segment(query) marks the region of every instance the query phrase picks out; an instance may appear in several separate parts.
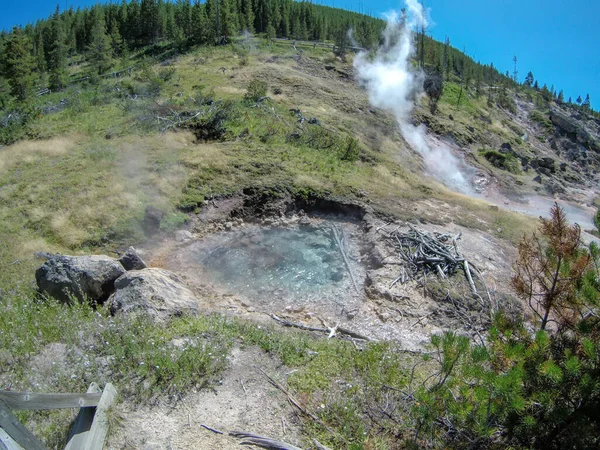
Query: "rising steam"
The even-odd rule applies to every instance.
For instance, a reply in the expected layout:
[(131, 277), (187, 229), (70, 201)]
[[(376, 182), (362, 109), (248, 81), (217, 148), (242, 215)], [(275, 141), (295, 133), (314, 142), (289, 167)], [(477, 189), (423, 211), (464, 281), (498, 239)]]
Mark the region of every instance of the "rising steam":
[(428, 25), (427, 18), (422, 6), (417, 0), (405, 0), (407, 8), (405, 13), (399, 14), (395, 12), (386, 14), (387, 24), (383, 34), (384, 42), (373, 57), (366, 53), (359, 53), (355, 59), (354, 64), (360, 80), (368, 90), (370, 102), (374, 105), (392, 111), (397, 119), (402, 134), (408, 144), (422, 156), (431, 174), (449, 186), (462, 192), (470, 192), (469, 185), (460, 169), (459, 160), (451, 153), (450, 149), (441, 144), (428, 139), (424, 125), (415, 126), (411, 123), (410, 118), (415, 98), (421, 93), (424, 75), (421, 71), (414, 68), (409, 60), (414, 51), (412, 40), (412, 30), (416, 27)]

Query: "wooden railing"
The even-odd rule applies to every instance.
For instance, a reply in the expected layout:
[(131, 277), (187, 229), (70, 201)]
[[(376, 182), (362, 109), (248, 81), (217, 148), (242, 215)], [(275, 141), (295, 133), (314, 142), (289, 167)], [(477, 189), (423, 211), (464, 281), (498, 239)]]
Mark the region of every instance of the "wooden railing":
[(81, 408), (71, 430), (65, 450), (102, 450), (105, 442), (108, 429), (108, 410), (116, 398), (116, 391), (112, 384), (108, 383), (102, 392), (96, 383), (92, 383), (85, 394), (62, 393), (56, 394), (46, 394), (23, 392), (16, 392), (0, 390), (0, 450), (47, 450), (43, 443), (28, 430), (15, 416), (13, 411), (22, 410), (41, 410), (71, 408)]

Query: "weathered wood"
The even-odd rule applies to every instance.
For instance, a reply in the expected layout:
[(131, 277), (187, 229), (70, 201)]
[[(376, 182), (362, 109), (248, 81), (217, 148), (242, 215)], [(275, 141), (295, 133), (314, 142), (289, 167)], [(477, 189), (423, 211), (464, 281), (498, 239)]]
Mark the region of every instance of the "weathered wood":
[(347, 257), (344, 249), (342, 240), (338, 234), (338, 230), (334, 227), (332, 227), (332, 232), (335, 240), (337, 244), (344, 261), (345, 265), (350, 277), (356, 292), (360, 295), (360, 291), (357, 284), (352, 271)]
[(12, 439), (8, 433), (1, 428), (0, 429), (0, 450), (24, 450), (17, 442)]
[(57, 409), (72, 408), (93, 407), (97, 406), (101, 396), (101, 393), (87, 394), (65, 393), (51, 394), (47, 394), (24, 392), (16, 392), (0, 390), (0, 401), (4, 402), (6, 405), (14, 411), (19, 410), (38, 410)]
[(302, 449), (293, 445), (267, 437), (246, 432), (242, 431), (232, 431), (228, 433), (231, 434), (229, 435), (245, 440), (240, 444), (249, 444), (259, 446), (267, 449), (280, 450), (302, 450)]
[(99, 403), (96, 409), (95, 415), (88, 434), (87, 441), (81, 450), (103, 450), (108, 430), (108, 411), (109, 409), (116, 399), (117, 395), (116, 389), (114, 387), (111, 383), (107, 383), (104, 389)]
[(14, 415), (9, 407), (5, 403), (0, 400), (0, 427), (17, 443), (26, 450), (46, 450), (46, 447), (22, 424), (18, 420)]
[[(69, 434), (68, 442), (64, 450), (76, 450), (84, 447), (88, 437), (90, 429), (94, 419), (96, 408), (92, 407), (84, 407), (86, 408), (81, 408)], [(97, 394), (101, 396), (102, 392), (97, 383), (91, 383), (87, 391), (90, 394)]]

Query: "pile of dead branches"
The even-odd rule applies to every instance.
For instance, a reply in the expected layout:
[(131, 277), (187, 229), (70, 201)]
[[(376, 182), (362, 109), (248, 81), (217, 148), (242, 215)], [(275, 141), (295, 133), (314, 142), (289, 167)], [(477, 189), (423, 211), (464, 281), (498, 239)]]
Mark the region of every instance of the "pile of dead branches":
[(435, 274), (443, 280), (453, 275), (459, 270), (463, 271), (474, 295), (478, 295), (478, 291), (473, 278), (473, 273), (478, 274), (471, 264), (459, 252), (457, 241), (462, 237), (460, 233), (456, 236), (434, 232), (432, 234), (418, 230), (412, 224), (407, 224), (409, 228), (408, 232), (401, 232), (398, 228), (389, 233), (390, 239), (404, 263), (399, 276), (393, 281), (392, 286), (398, 282), (402, 284), (412, 280), (418, 281), (430, 274)]

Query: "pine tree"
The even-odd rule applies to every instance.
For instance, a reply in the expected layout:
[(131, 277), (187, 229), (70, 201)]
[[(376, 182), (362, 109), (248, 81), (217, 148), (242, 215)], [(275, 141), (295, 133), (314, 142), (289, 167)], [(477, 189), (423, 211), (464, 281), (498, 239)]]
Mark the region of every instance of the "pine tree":
[(192, 8), (190, 4), (189, 0), (178, 0), (177, 7), (175, 13), (175, 22), (177, 26), (181, 29), (185, 38), (189, 38), (192, 37)]
[(233, 4), (233, 0), (219, 0), (219, 19), (221, 30), (221, 38), (227, 41), (237, 33), (239, 29), (237, 21), (237, 15)]
[(531, 71), (529, 71), (526, 76), (525, 79), (524, 84), (525, 86), (530, 88), (533, 86), (534, 82), (534, 77)]
[(242, 0), (242, 4), (241, 13), (243, 28), (250, 33), (254, 33), (254, 16), (252, 0)]
[(12, 95), (22, 101), (27, 99), (31, 94), (35, 78), (35, 61), (31, 53), (32, 45), (28, 37), (21, 29), (14, 27), (11, 38), (7, 42), (5, 53), (4, 69), (6, 78), (10, 86)]
[(127, 31), (125, 35), (127, 39), (131, 46), (137, 46), (141, 40), (140, 11), (140, 5), (138, 0), (133, 0), (128, 4), (127, 11)]
[(63, 25), (63, 21), (59, 13), (59, 9), (57, 5), (56, 11), (50, 21), (50, 26), (48, 35), (47, 56), (47, 69), (49, 73), (49, 85), (51, 89), (62, 89), (66, 84), (67, 74), (66, 70), (67, 58), (67, 49), (65, 41), (65, 35)]
[(194, 43), (199, 44), (211, 43), (214, 44), (216, 37), (214, 22), (214, 14), (211, 22), (207, 17), (207, 11), (209, 7), (210, 0), (206, 3), (206, 8), (197, 0), (192, 7), (191, 16), (191, 37)]
[(157, 0), (141, 0), (140, 11), (140, 30), (142, 42), (144, 44), (154, 44), (159, 36), (161, 29), (159, 14), (159, 6)]
[(590, 110), (591, 108), (590, 96), (591, 95), (587, 94), (584, 101), (583, 100), (582, 107), (586, 110)]
[(558, 94), (557, 98), (557, 102), (560, 104), (564, 103), (564, 94), (562, 89)]
[[(207, 28), (206, 35), (207, 39), (206, 42), (210, 44), (215, 44), (217, 39), (221, 34), (221, 27), (218, 15), (217, 14), (217, 7), (216, 0), (206, 0), (205, 7), (205, 13), (207, 17)], [(200, 6), (199, 0), (197, 2), (194, 6), (198, 5), (199, 8)]]
[(579, 106), (580, 104), (581, 106), (582, 100), (581, 96), (578, 96), (576, 100), (576, 102)]
[(104, 15), (99, 8), (94, 8), (93, 13), (92, 28), (90, 32), (91, 36), (91, 42), (88, 48), (88, 53), (90, 64), (94, 69), (95, 73), (100, 74), (109, 69), (112, 64), (112, 50), (111, 41), (106, 31)]

